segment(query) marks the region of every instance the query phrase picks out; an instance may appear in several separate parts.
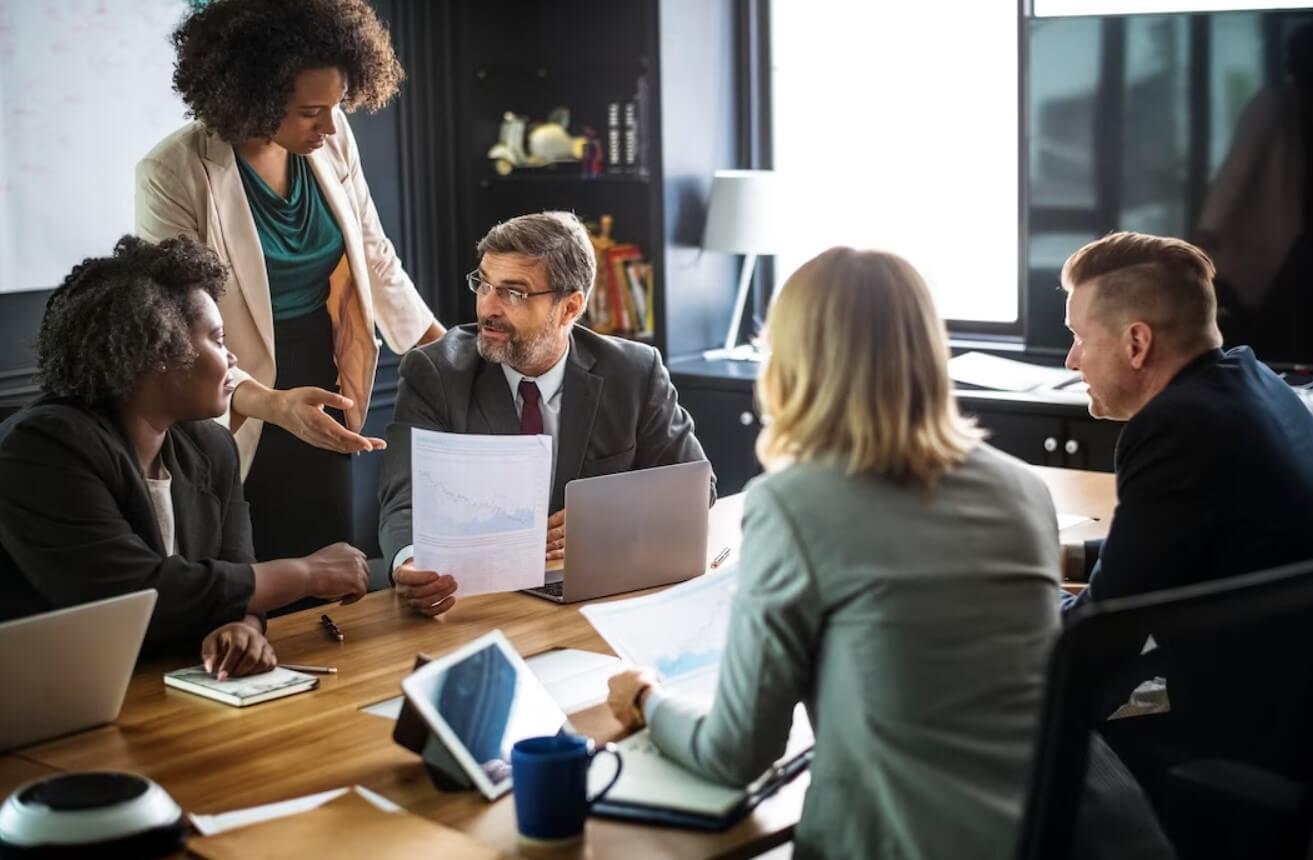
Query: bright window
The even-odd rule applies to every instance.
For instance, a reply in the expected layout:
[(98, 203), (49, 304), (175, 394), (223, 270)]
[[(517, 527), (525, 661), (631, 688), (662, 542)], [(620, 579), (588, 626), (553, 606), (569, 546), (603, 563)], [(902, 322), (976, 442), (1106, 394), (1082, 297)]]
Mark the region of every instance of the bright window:
[(999, 0), (951, 4), (865, 0), (771, 0), (774, 168), (783, 176), (789, 200), (784, 210), (792, 240), (776, 260), (779, 283), (814, 254), (837, 243), (892, 251), (906, 257), (928, 280), (941, 315), (948, 319), (1008, 323), (1016, 322), (1018, 302), (1018, 14), (1015, 2)]

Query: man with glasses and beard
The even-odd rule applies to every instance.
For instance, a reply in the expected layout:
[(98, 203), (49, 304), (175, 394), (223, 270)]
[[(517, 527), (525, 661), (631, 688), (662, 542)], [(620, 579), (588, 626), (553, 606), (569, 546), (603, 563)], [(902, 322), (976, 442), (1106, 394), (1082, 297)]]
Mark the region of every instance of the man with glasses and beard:
[(564, 558), (565, 484), (574, 479), (706, 459), (688, 414), (680, 405), (659, 353), (648, 345), (597, 334), (574, 324), (585, 309), (596, 271), (595, 253), (584, 226), (572, 213), (546, 212), (517, 217), (493, 227), (479, 243), (480, 266), (466, 278), (477, 298), (477, 322), (452, 329), (438, 342), (408, 352), (400, 366), (400, 385), (380, 482), (380, 542), (399, 595), (416, 611), (434, 617), (452, 608), (458, 583), (450, 575), (416, 569), (413, 564), (410, 442), (412, 427), (445, 432), (483, 434), (546, 433), (552, 437), (554, 461), (545, 560)]

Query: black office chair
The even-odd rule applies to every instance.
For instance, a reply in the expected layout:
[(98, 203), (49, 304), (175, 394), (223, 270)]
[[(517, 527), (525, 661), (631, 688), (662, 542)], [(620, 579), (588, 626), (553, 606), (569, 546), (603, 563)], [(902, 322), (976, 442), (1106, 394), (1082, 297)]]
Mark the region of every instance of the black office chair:
[[(1018, 860), (1055, 860), (1070, 857), (1086, 769), (1090, 734), (1107, 717), (1105, 682), (1124, 676), (1139, 661), (1146, 639), (1152, 635), (1179, 671), (1168, 675), (1168, 688), (1181, 746), (1155, 801), (1163, 825), (1181, 857), (1261, 857), (1267, 860), (1306, 856), (1310, 838), (1310, 743), (1313, 737), (1313, 652), (1306, 646), (1313, 637), (1313, 560), (1215, 582), (1089, 604), (1072, 613), (1057, 641), (1048, 668), (1042, 720), (1017, 853)], [(1237, 737), (1234, 743), (1197, 738), (1189, 729), (1190, 722), (1216, 726), (1217, 715), (1267, 727), (1261, 738)], [(1192, 692), (1178, 703), (1172, 680), (1178, 673), (1192, 676)], [(1198, 683), (1212, 662), (1217, 662), (1218, 682), (1209, 689)], [(1240, 686), (1246, 677), (1275, 678), (1267, 690)], [(1280, 762), (1269, 753), (1272, 749), (1285, 752)], [(1249, 757), (1246, 742), (1257, 752)]]

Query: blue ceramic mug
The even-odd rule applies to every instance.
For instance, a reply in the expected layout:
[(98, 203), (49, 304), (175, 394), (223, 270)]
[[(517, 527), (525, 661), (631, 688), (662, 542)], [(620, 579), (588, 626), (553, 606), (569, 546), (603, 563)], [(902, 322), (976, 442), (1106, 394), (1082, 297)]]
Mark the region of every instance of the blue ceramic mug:
[[(560, 842), (577, 840), (583, 835), (586, 816), (592, 804), (605, 795), (618, 782), (623, 766), (621, 757), (614, 744), (608, 743), (598, 750), (591, 739), (573, 735), (561, 734), (556, 736), (527, 738), (514, 744), (511, 755), (512, 781), (518, 829), (522, 838), (532, 841)], [(613, 755), (616, 765), (615, 774), (603, 789), (590, 798), (588, 794), (588, 771), (596, 755), (604, 752)]]

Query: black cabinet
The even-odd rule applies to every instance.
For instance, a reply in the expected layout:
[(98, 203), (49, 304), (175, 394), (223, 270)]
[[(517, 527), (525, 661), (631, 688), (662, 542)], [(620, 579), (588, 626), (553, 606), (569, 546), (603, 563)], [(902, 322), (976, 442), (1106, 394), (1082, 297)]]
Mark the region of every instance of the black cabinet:
[(1115, 447), (1122, 426), (1122, 422), (1104, 421), (1077, 414), (1052, 414), (1024, 401), (991, 401), (985, 407), (969, 396), (959, 395), (959, 403), (963, 412), (976, 418), (980, 426), (988, 432), (988, 442), (995, 447), (1031, 464), (1112, 472)]
[(741, 491), (749, 480), (762, 471), (755, 455), (755, 444), (761, 425), (754, 398), (753, 387), (756, 371), (755, 365), (722, 361), (709, 362), (700, 358), (672, 360), (670, 368), (680, 402), (693, 417), (696, 434), (716, 472), (718, 495), (725, 496)]
[[(1116, 442), (1123, 425), (1119, 422), (1092, 419), (1082, 401), (1070, 398), (983, 391), (957, 391), (957, 400), (963, 413), (974, 417), (989, 434), (988, 443), (1026, 462), (1037, 465), (1112, 472)], [(694, 419), (697, 434), (716, 472), (721, 495), (739, 492), (747, 482), (761, 471), (754, 448), (761, 424), (752, 392), (758, 365), (746, 362), (710, 361), (698, 357), (671, 360), (670, 370), (681, 401)]]
[(755, 441), (761, 426), (751, 394), (746, 392), (733, 392), (682, 384), (679, 388), (680, 400), (694, 418), (696, 433), (716, 473), (718, 495), (728, 495), (741, 491), (749, 479), (761, 471), (754, 452)]

